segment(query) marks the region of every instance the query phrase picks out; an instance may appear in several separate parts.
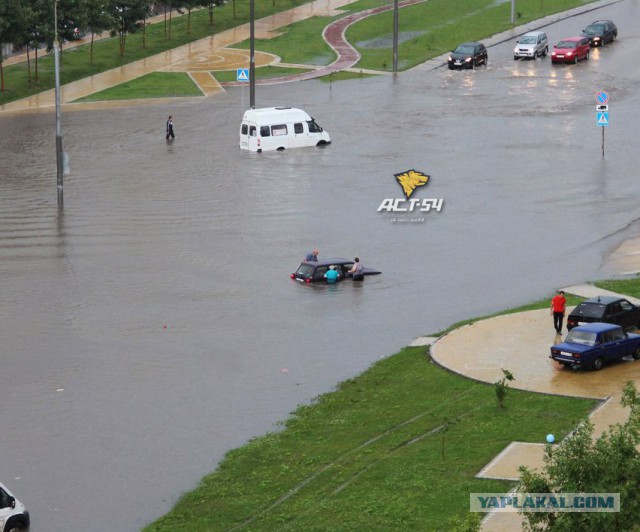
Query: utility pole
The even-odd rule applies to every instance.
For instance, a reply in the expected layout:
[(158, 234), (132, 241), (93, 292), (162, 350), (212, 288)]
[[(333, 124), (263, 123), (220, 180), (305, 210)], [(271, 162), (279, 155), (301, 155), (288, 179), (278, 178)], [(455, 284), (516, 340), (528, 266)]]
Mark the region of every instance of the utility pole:
[(394, 17), (393, 40), (393, 72), (396, 73), (398, 72), (398, 40), (399, 10), (399, 4), (398, 0), (394, 0)]
[(61, 207), (63, 203), (63, 174), (64, 170), (63, 163), (62, 137), (61, 128), (60, 90), (59, 58), (60, 46), (58, 38), (58, 31), (57, 10), (58, 0), (54, 0), (54, 41), (53, 45), (54, 49), (55, 90), (56, 122), (56, 157), (57, 179), (57, 190), (58, 206)]
[(255, 0), (250, 0), (250, 67), (249, 71), (250, 91), (250, 109), (255, 109), (255, 42), (254, 44), (255, 34), (254, 22), (255, 14)]

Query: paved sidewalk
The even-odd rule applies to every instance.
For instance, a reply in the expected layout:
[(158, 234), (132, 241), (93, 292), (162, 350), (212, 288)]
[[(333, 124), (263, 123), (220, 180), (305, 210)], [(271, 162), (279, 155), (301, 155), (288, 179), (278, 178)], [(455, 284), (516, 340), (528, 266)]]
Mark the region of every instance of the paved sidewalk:
[[(249, 52), (245, 50), (228, 50), (230, 46), (249, 39), (250, 25), (248, 23), (200, 40), (123, 66), (109, 71), (67, 84), (62, 86), (60, 98), (63, 106), (77, 99), (131, 80), (155, 71), (178, 71), (187, 72), (209, 70), (232, 69), (249, 66)], [(339, 9), (356, 0), (316, 0), (313, 2), (254, 21), (255, 39), (267, 39), (277, 35), (278, 28), (315, 16), (332, 17), (340, 13)], [(55, 92), (53, 89), (36, 95), (0, 106), (0, 111), (11, 112), (42, 109), (52, 111), (55, 106)], [(270, 54), (256, 52), (255, 58), (256, 66), (277, 62), (276, 58)], [(106, 102), (107, 106), (139, 104), (143, 100), (129, 101)], [(102, 107), (101, 103), (92, 102), (87, 104), (73, 104), (85, 108)], [(206, 94), (216, 93), (209, 82)], [(152, 103), (158, 100), (149, 99), (144, 103)]]
[[(613, 424), (625, 422), (629, 411), (620, 404), (623, 386), (628, 380), (640, 382), (640, 364), (631, 360), (609, 366), (603, 371), (574, 371), (564, 368), (548, 358), (550, 347), (563, 339), (555, 333), (549, 308), (499, 316), (475, 322), (455, 330), (436, 340), (431, 347), (431, 356), (435, 362), (460, 375), (492, 384), (502, 377), (502, 368), (510, 370), (516, 379), (509, 384), (513, 388), (562, 395), (597, 399), (602, 403), (590, 415), (596, 437)], [(480, 472), (477, 476), (512, 479), (519, 479), (518, 467), (522, 465), (538, 468), (543, 465), (544, 445), (514, 442)], [(520, 529), (522, 518), (517, 514), (493, 514), (483, 521), (483, 530), (497, 531)], [(620, 295), (585, 284), (563, 288), (565, 292), (589, 298), (599, 295)], [(541, 443), (546, 435), (541, 434)], [(419, 346), (420, 338), (414, 342)], [(639, 303), (634, 298), (627, 299)]]

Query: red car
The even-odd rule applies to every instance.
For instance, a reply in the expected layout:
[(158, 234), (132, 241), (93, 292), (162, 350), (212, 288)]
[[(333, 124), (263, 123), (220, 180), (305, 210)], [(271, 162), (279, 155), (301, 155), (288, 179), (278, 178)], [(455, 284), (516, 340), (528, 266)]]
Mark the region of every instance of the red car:
[(589, 59), (590, 47), (589, 38), (586, 36), (581, 36), (579, 37), (571, 37), (562, 40), (555, 45), (551, 55), (552, 63), (578, 63), (579, 60), (584, 59)]

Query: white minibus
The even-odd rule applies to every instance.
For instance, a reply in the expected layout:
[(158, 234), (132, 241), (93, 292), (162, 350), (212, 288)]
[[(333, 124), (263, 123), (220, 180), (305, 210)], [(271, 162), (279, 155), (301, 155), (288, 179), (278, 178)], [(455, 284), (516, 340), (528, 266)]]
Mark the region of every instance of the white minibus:
[(269, 108), (253, 109), (247, 110), (244, 114), (240, 129), (240, 148), (258, 152), (274, 150), (283, 150), (287, 148), (328, 145), (331, 141), (329, 134), (320, 127), (311, 116), (301, 109), (286, 107), (271, 107)]

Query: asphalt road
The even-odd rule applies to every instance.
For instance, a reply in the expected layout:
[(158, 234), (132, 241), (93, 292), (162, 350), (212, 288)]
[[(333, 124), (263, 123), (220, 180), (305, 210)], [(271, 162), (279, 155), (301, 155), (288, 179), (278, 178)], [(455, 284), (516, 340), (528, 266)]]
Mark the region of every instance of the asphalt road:
[[(54, 115), (0, 116), (2, 167), (0, 171), (0, 335), (2, 341), (0, 383), (0, 476), (32, 512), (32, 531), (134, 531), (168, 510), (179, 496), (215, 467), (226, 451), (276, 426), (290, 411), (422, 335), (437, 331), (456, 321), (544, 297), (556, 287), (599, 277), (608, 252), (624, 239), (638, 234), (637, 130), (639, 107), (637, 55), (640, 44), (640, 5), (629, 0), (545, 27), (552, 43), (578, 32), (596, 18), (612, 18), (619, 26), (620, 38), (578, 65), (552, 66), (549, 60), (512, 61), (513, 40), (489, 48), (489, 66), (465, 73), (423, 66), (402, 75), (328, 84), (317, 81), (259, 88), (256, 106), (291, 105), (307, 109), (332, 135), (331, 147), (254, 155), (238, 150), (238, 127), (249, 96), (245, 87), (206, 100), (166, 105), (65, 113), (63, 120), (65, 150), (69, 151), (71, 174), (66, 178), (64, 211), (56, 209)], [(334, 288), (301, 286), (288, 278), (302, 257), (316, 246), (322, 256), (355, 256), (384, 273), (357, 286), (344, 282)], [(414, 168), (432, 176), (418, 197), (444, 199), (443, 211), (416, 216), (376, 212), (383, 199), (404, 197), (393, 174)], [(606, 130), (604, 159), (601, 152), (601, 130), (596, 124), (595, 93), (609, 90), (611, 126)], [(169, 146), (163, 138), (166, 115), (173, 114), (177, 139)]]

